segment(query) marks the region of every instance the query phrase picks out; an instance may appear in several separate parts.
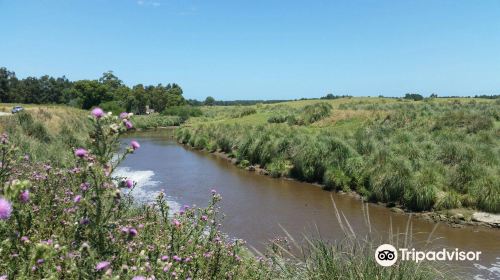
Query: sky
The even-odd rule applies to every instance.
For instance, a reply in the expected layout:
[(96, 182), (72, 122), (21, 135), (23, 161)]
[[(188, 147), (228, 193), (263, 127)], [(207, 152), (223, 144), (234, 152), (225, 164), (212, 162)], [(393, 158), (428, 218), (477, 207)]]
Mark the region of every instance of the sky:
[(64, 75), (71, 80), (99, 78), (105, 71), (112, 70), (126, 85), (167, 83), (172, 82), (180, 84), (186, 98), (202, 99), (210, 95), (219, 100), (252, 99), (287, 99), (319, 97), (328, 93), (358, 96), (401, 96), (409, 92), (416, 92), (426, 96), (435, 93), (442, 96), (453, 95), (500, 94), (500, 0), (467, 1), (455, 0), (297, 1), (257, 0), (253, 1), (136, 0), (0, 0), (0, 66), (16, 72), (18, 77), (49, 75), (60, 77)]

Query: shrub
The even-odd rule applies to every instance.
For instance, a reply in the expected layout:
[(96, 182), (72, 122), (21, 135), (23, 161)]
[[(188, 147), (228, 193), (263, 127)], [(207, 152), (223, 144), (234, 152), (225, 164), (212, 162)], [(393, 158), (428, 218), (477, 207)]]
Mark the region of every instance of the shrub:
[(126, 109), (117, 101), (110, 101), (102, 103), (98, 106), (106, 112), (111, 112), (115, 115), (119, 115), (121, 113), (126, 111)]
[(191, 106), (185, 105), (187, 106), (174, 106), (168, 107), (161, 113), (164, 115), (173, 116), (177, 116), (181, 119), (181, 123), (182, 122), (186, 121), (189, 117), (199, 117), (203, 115), (202, 111), (199, 108)]

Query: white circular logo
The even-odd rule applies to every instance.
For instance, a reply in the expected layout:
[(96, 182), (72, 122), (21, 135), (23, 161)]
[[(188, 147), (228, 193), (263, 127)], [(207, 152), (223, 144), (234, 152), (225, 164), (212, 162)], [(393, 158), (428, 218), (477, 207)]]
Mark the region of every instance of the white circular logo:
[(398, 257), (397, 255), (397, 251), (395, 247), (389, 244), (382, 244), (376, 249), (375, 254), (375, 259), (378, 264), (385, 267), (392, 266), (396, 262)]

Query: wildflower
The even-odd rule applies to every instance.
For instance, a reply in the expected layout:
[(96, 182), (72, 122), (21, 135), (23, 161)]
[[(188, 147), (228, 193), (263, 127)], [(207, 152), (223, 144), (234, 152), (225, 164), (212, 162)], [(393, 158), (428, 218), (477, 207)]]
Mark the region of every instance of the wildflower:
[(128, 188), (132, 188), (134, 185), (134, 184), (133, 180), (129, 179), (128, 178), (125, 182), (126, 187)]
[(21, 242), (25, 243), (29, 242), (29, 238), (26, 236), (22, 236), (20, 240), (21, 240)]
[(133, 126), (132, 122), (131, 122), (127, 120), (125, 120), (124, 123), (127, 129), (132, 129), (133, 127)]
[(96, 265), (95, 269), (98, 270), (98, 271), (107, 269), (110, 265), (110, 262), (108, 261), (103, 261), (101, 262), (100, 262)]
[(104, 116), (104, 112), (101, 108), (97, 107), (93, 109), (91, 113), (95, 118), (99, 119)]
[(127, 112), (123, 112), (119, 114), (119, 118), (122, 119), (127, 119), (128, 117), (128, 113)]
[(174, 261), (176, 261), (180, 262), (182, 259), (182, 258), (176, 255), (174, 255), (173, 258)]
[(138, 233), (136, 229), (134, 228), (129, 228), (128, 231), (129, 235), (133, 237), (135, 237)]
[(90, 186), (91, 185), (87, 182), (83, 182), (85, 183), (80, 184), (80, 189), (83, 191), (89, 190), (88, 189)]
[(20, 193), (19, 198), (22, 203), (27, 203), (29, 200), (30, 192), (27, 190), (25, 190)]
[(82, 225), (86, 225), (90, 223), (90, 220), (88, 218), (84, 218), (80, 220), (80, 224)]
[(135, 276), (131, 279), (134, 280), (146, 280), (146, 277), (142, 276)]
[(83, 198), (82, 197), (81, 195), (76, 195), (73, 200), (75, 204), (76, 203), (81, 202), (79, 201)]
[(173, 219), (172, 223), (175, 227), (179, 228), (181, 226), (181, 222), (179, 220), (175, 219)]
[(44, 263), (44, 259), (39, 259), (35, 262), (39, 265), (40, 265)]
[(161, 257), (161, 260), (165, 262), (169, 259), (169, 257), (165, 255)]
[(8, 220), (11, 215), (12, 211), (12, 207), (10, 203), (10, 202), (5, 199), (0, 197), (0, 220)]
[(140, 148), (140, 145), (137, 141), (133, 140), (134, 141), (130, 141), (132, 142), (130, 143), (133, 150), (136, 150)]
[(82, 158), (86, 156), (88, 154), (87, 150), (86, 150), (82, 148), (79, 148), (75, 150), (75, 156)]
[(212, 189), (211, 192), (214, 196), (216, 194), (216, 190), (214, 189)]

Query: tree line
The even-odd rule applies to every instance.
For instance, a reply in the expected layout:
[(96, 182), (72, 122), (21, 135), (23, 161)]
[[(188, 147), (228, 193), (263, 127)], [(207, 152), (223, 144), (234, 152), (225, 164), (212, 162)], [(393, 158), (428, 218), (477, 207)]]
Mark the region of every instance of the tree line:
[(64, 76), (55, 78), (48, 75), (37, 77), (18, 78), (14, 72), (2, 67), (0, 71), (0, 102), (11, 103), (38, 104), (64, 104), (84, 109), (89, 109), (95, 106), (99, 106), (106, 110), (116, 112), (126, 111), (141, 114), (146, 112), (146, 106), (155, 111), (160, 112), (164, 111), (167, 107), (184, 105), (188, 102), (184, 98), (182, 88), (175, 83), (165, 85), (159, 84), (155, 86), (139, 84), (130, 87), (126, 85), (111, 71), (105, 72), (99, 79), (70, 81)]

